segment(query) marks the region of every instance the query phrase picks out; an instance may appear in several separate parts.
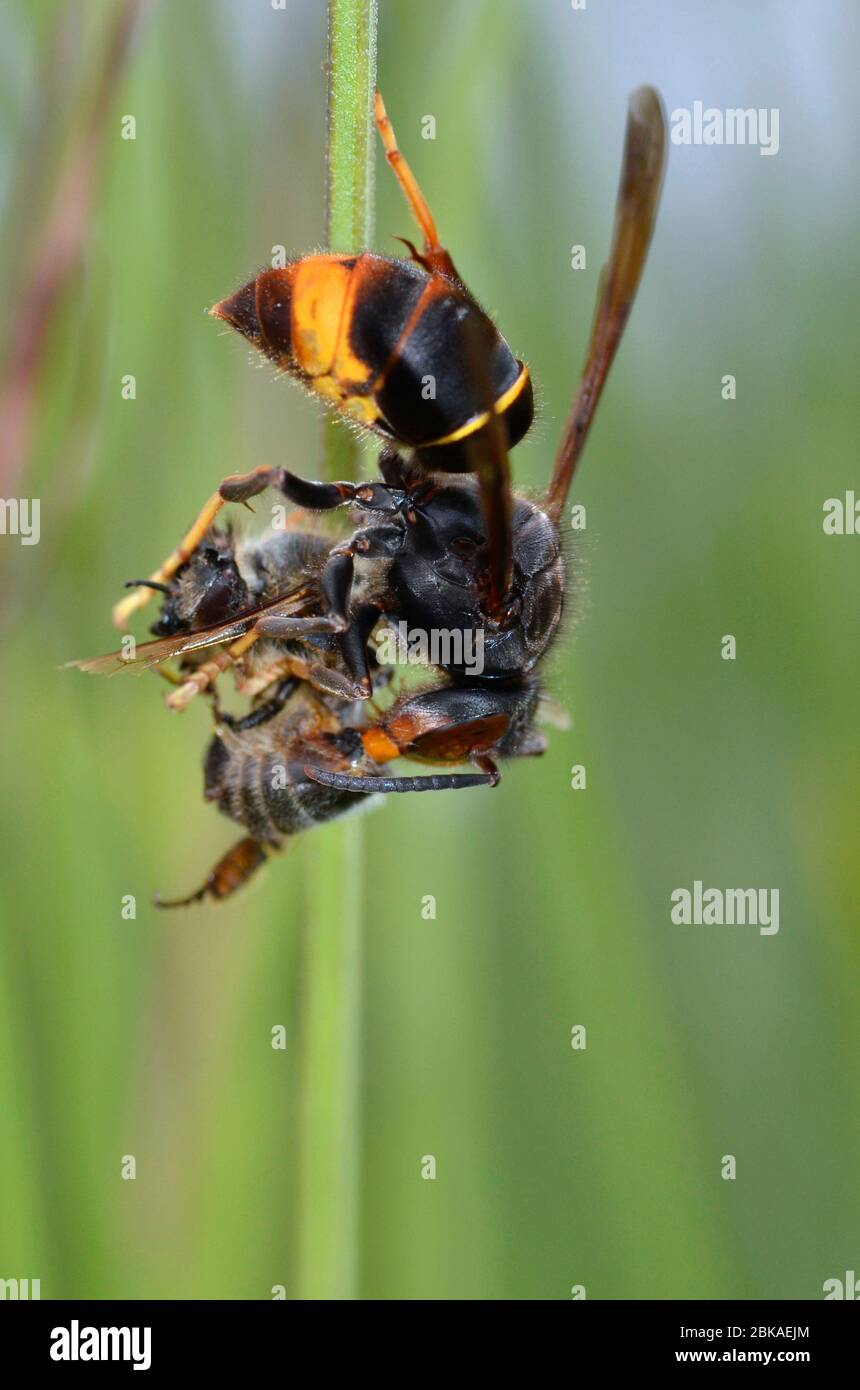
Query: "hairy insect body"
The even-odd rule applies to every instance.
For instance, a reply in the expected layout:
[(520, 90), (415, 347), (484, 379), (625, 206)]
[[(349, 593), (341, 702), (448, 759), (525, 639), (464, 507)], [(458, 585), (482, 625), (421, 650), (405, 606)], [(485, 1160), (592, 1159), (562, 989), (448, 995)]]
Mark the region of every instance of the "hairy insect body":
[(151, 629), (154, 635), (161, 637), (229, 621), (244, 612), (262, 606), (322, 574), (332, 541), (309, 530), (270, 530), (257, 539), (239, 537), (232, 531), (213, 527), (188, 561), (172, 579), (159, 618)]
[[(477, 484), (471, 479), (461, 479), (438, 488), (428, 503), (415, 509), (415, 517), (391, 565), (389, 588), (395, 597), (397, 613), (413, 627), (483, 632), (483, 678), (490, 680), (510, 679), (532, 671), (551, 645), (561, 618), (565, 587), (565, 570), (557, 530), (537, 505), (526, 498), (513, 498), (511, 529), (512, 541), (512, 573), (507, 610), (497, 618), (488, 617), (482, 601), (486, 592), (487, 543)], [(445, 667), (453, 674), (465, 674), (462, 668), (453, 663)]]
[[(130, 665), (149, 670), (177, 657), (181, 670), (167, 704), (179, 711), (232, 668), (250, 711), (240, 719), (223, 714), (215, 696), (217, 731), (206, 757), (205, 795), (249, 833), (221, 859), (192, 900), (227, 897), (286, 839), (380, 795), (498, 785), (502, 760), (541, 754), (546, 742), (537, 727), (542, 665), (558, 636), (565, 602), (565, 569), (559, 533), (566, 498), (641, 278), (659, 201), (665, 154), (665, 124), (659, 95), (645, 87), (631, 95), (610, 256), (600, 284), (585, 364), (545, 492), (538, 503), (512, 491), (508, 451), (525, 435), (534, 414), (530, 374), (471, 294), (439, 239), (433, 216), (396, 142), (379, 92), (374, 114), (386, 154), (424, 239), (407, 262), (371, 254), (311, 254), (262, 272), (210, 312), (236, 329), (277, 367), (355, 423), (383, 437), (377, 480), (312, 482), (277, 463), (225, 478), (173, 552), (149, 578), (130, 582), (137, 592), (116, 605), (112, 616), (120, 631), (155, 589), (165, 596), (153, 643), (75, 664), (107, 675)], [(338, 540), (318, 532), (310, 520), (256, 541), (239, 541), (213, 524), (224, 504), (247, 502), (272, 487), (304, 515), (352, 507), (355, 526)], [(415, 630), (458, 635), (461, 640), (438, 645), (426, 689), (394, 689), (389, 705), (379, 699), (389, 681), (377, 658), (375, 633), (381, 620)], [(389, 775), (385, 765), (401, 757), (443, 769), (419, 775)], [(466, 634), (481, 635), (481, 666), (466, 666)]]
[(286, 373), (359, 424), (417, 450), (431, 468), (458, 471), (473, 467), (465, 443), (486, 421), (486, 409), (468, 368), (469, 355), (477, 348), (484, 357), (493, 410), (505, 423), (508, 448), (515, 446), (527, 431), (533, 416), (533, 394), (528, 370), (515, 356), (494, 325), (461, 283), (438, 271), (431, 271), (416, 263), (365, 253), (358, 256), (314, 255), (263, 272), (210, 312), (230, 324)]
[(245, 828), (262, 845), (278, 849), (285, 838), (337, 818), (364, 804), (366, 799), (354, 792), (339, 791), (311, 780), (303, 771), (309, 759), (329, 772), (357, 771), (372, 777), (378, 769), (364, 753), (357, 733), (332, 721), (333, 732), (322, 729), (319, 714), (301, 708), (301, 695), (289, 702), (281, 712), (256, 727), (238, 729), (222, 724), (209, 745), (204, 764), (204, 793), (207, 800), (215, 802), (221, 812)]

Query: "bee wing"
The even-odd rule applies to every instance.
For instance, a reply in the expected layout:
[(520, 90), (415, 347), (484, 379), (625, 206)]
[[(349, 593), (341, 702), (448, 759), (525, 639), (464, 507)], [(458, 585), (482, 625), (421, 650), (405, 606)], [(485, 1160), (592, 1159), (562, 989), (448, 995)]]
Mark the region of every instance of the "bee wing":
[(618, 346), (642, 274), (658, 208), (665, 164), (665, 123), (661, 99), (653, 88), (643, 87), (634, 92), (630, 100), (621, 175), (609, 261), (602, 272), (594, 321), (582, 378), (566, 427), (546, 497), (547, 511), (554, 520), (558, 520), (596, 408)]
[(138, 672), (150, 669), (172, 658), (234, 640), (248, 632), (263, 614), (292, 614), (304, 607), (316, 592), (311, 586), (305, 585), (269, 603), (240, 616), (230, 622), (154, 640), (136, 648), (134, 656), (129, 657), (121, 650), (90, 659), (76, 660), (66, 663), (64, 669), (75, 668), (91, 674), (111, 675), (128, 668)]

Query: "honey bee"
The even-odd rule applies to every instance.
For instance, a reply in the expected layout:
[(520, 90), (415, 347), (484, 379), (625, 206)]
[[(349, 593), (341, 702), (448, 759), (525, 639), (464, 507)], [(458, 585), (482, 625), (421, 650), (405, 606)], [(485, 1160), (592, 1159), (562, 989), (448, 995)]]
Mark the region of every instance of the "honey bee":
[[(273, 694), (241, 719), (221, 713), (204, 761), (204, 794), (222, 813), (246, 828), (249, 833), (221, 857), (198, 890), (181, 899), (155, 901), (161, 907), (187, 906), (209, 897), (219, 901), (228, 897), (295, 834), (373, 804), (368, 792), (388, 793), (459, 790), (489, 783), (488, 774), (438, 772), (424, 776), (386, 776), (383, 764), (396, 757), (443, 764), (461, 761), (462, 748), (453, 748), (448, 730), (450, 703), (437, 688), (400, 695), (380, 719), (370, 719), (368, 704), (350, 702), (322, 693), (297, 677), (288, 677), (277, 684)], [(515, 755), (518, 736), (531, 737), (526, 718), (507, 732), (510, 755)], [(461, 709), (481, 718), (482, 710), (459, 694)], [(494, 736), (503, 734), (498, 719), (490, 731)]]
[(182, 711), (197, 694), (214, 686), (218, 676), (231, 668), (240, 695), (252, 697), (289, 675), (310, 682), (318, 689), (348, 700), (368, 695), (369, 687), (357, 691), (355, 680), (339, 670), (340, 646), (323, 622), (318, 633), (303, 632), (303, 642), (266, 637), (266, 618), (272, 615), (311, 614), (320, 609), (323, 577), (333, 542), (331, 538), (309, 529), (273, 528), (257, 539), (213, 527), (194, 554), (161, 589), (164, 599), (159, 618), (150, 629), (157, 638), (125, 658), (121, 652), (76, 664), (86, 671), (109, 674), (118, 669), (159, 669), (168, 659), (178, 659), (182, 673), (167, 701), (169, 708)]
[(294, 835), (368, 804), (368, 798), (313, 781), (304, 769), (309, 759), (318, 767), (334, 773), (360, 767), (363, 776), (377, 776), (377, 766), (364, 753), (358, 731), (344, 722), (350, 711), (348, 703), (320, 694), (292, 675), (278, 682), (271, 697), (241, 719), (221, 713), (204, 760), (204, 797), (249, 832), (219, 859), (200, 888), (186, 897), (172, 900), (154, 899), (160, 907), (186, 906), (209, 897), (217, 901), (225, 900)]

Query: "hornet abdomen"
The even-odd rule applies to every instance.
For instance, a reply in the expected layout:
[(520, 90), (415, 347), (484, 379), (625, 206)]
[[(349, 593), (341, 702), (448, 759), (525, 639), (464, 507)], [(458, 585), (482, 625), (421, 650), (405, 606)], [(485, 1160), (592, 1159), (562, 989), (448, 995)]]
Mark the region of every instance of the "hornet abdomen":
[[(505, 422), (510, 448), (528, 431), (533, 415), (533, 394), (528, 369), (516, 359), (490, 319), (458, 282), (411, 262), (364, 253), (357, 256), (322, 254), (306, 256), (281, 268), (264, 270), (234, 295), (215, 306), (210, 313), (232, 325), (284, 371), (357, 422), (418, 450), (428, 467), (455, 472), (472, 468), (463, 444), (490, 419), (483, 396), (490, 392), (494, 412)], [(483, 366), (478, 381), (469, 361), (479, 351)]]

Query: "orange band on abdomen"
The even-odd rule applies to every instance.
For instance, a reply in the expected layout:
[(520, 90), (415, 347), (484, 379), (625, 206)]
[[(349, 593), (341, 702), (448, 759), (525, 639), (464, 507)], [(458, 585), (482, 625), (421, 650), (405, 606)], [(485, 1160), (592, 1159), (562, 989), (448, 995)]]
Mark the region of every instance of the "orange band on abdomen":
[(349, 291), (354, 257), (319, 255), (306, 257), (297, 265), (293, 282), (291, 310), (292, 347), (297, 365), (310, 378), (331, 375), (339, 341), (344, 309)]

